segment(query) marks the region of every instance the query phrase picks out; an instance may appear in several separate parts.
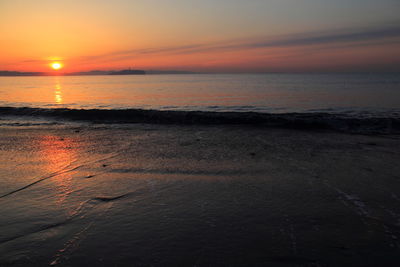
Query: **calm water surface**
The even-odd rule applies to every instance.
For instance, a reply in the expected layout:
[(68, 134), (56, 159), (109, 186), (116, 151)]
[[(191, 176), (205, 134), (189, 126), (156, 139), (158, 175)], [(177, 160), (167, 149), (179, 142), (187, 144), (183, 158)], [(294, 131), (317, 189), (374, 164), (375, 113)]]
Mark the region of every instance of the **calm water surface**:
[(31, 107), (39, 107), (54, 108), (58, 107), (87, 109), (94, 108), (112, 109), (129, 108), (136, 108), (170, 110), (243, 111), (272, 112), (312, 112), (316, 111), (331, 112), (362, 112), (396, 114), (400, 109), (400, 74), (293, 74), (207, 75), (155, 75), (133, 76), (68, 76), (46, 77), (0, 77), (0, 106)]

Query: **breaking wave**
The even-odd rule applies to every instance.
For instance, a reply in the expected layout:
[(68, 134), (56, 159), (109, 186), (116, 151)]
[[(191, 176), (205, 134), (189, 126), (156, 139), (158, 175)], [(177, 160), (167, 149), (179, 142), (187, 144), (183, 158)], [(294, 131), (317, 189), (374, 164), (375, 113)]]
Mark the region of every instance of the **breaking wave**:
[(280, 114), (249, 112), (221, 112), (199, 111), (178, 111), (156, 110), (132, 109), (90, 109), (42, 108), (0, 107), (0, 119), (9, 116), (27, 117), (54, 118), (58, 120), (87, 121), (94, 123), (139, 123), (162, 124), (191, 125), (242, 125), (262, 127), (271, 127), (304, 129), (309, 130), (313, 129), (363, 133), (400, 133), (400, 115), (396, 113), (389, 116), (368, 114), (364, 116), (347, 113), (313, 112), (305, 113), (286, 113)]

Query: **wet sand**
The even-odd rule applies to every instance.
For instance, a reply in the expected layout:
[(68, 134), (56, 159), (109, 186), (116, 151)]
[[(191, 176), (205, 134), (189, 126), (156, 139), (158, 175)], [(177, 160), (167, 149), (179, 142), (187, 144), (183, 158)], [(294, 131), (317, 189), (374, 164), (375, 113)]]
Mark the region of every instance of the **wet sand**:
[(0, 139), (0, 266), (306, 266), (400, 266), (400, 135), (364, 135), (329, 132), (231, 126), (185, 126), (141, 124), (109, 125), (83, 124), (1, 127)]

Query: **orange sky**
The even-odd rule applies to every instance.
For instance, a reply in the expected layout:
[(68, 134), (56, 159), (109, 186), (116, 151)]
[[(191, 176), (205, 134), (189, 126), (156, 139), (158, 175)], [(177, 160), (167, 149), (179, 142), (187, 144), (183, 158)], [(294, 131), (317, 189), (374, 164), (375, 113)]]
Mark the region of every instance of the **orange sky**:
[(400, 71), (400, 24), (397, 18), (400, 11), (400, 2), (390, 0), (378, 1), (362, 0), (338, 1), (334, 3), (318, 0), (299, 0), (295, 2), (289, 0), (253, 1), (229, 1), (225, 0), (185, 1), (172, 0), (166, 1), (130, 1), (126, 0), (106, 1), (101, 0), (95, 1), (1, 0), (0, 5), (0, 70), (35, 71), (46, 72), (51, 71), (48, 64), (56, 59), (64, 64), (63, 72), (122, 69), (130, 67), (141, 69), (174, 69), (211, 72), (315, 71)]

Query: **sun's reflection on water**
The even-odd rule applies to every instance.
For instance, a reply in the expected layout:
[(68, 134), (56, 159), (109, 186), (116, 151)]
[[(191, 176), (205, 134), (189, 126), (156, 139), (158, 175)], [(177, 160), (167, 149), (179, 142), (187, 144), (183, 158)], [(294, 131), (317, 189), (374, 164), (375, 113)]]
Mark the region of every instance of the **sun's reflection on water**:
[(55, 102), (57, 105), (62, 104), (63, 104), (62, 90), (60, 81), (58, 80), (60, 79), (56, 79), (55, 89), (54, 94)]

